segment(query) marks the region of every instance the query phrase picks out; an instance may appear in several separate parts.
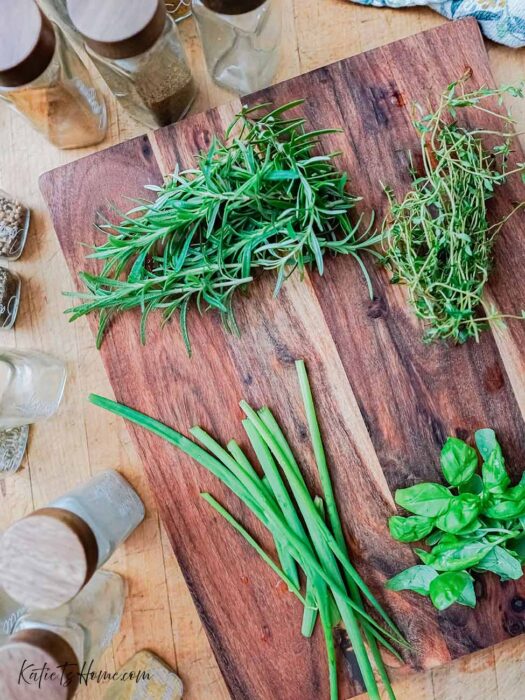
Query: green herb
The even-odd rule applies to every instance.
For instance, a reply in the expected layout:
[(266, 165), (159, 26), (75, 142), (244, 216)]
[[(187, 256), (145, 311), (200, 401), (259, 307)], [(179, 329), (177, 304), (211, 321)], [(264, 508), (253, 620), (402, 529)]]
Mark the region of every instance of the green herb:
[(365, 250), (377, 255), (371, 248), (381, 237), (367, 238), (367, 233), (359, 234), (360, 222), (350, 223), (349, 214), (359, 199), (347, 191), (347, 175), (334, 167), (333, 160), (337, 153), (321, 155), (316, 152), (321, 136), (338, 131), (331, 129), (306, 131), (301, 117), (284, 118), (283, 114), (302, 104), (302, 99), (271, 110), (260, 117), (253, 116), (268, 105), (243, 109), (230, 126), (222, 142), (214, 138), (208, 151), (197, 156), (197, 168), (181, 172), (177, 171), (161, 186), (148, 186), (157, 195), (154, 202), (143, 202), (125, 214), (119, 224), (106, 223), (100, 227), (108, 239), (96, 247), (89, 257), (104, 262), (100, 274), (80, 273), (88, 292), (69, 295), (82, 299), (82, 304), (67, 310), (73, 320), (92, 312), (98, 312), (100, 321), (97, 343), (100, 347), (111, 315), (137, 308), (141, 313), (140, 337), (145, 343), (146, 321), (152, 310), (161, 310), (165, 321), (178, 314), (186, 347), (190, 350), (187, 316), (189, 304), (194, 302), (202, 313), (212, 308), (220, 313), (227, 329), (237, 331), (232, 304), (236, 292), (247, 288), (259, 272), (273, 269), (277, 274), (275, 295), (296, 267), (301, 274), (311, 264), (323, 275), (325, 253), (352, 255), (357, 260), (370, 288), (370, 279), (361, 258)]
[(490, 571), (498, 575), (502, 581), (519, 579), (523, 574), (522, 568), (525, 563), (525, 473), (518, 485), (511, 487), (502, 452), (492, 429), (481, 429), (475, 433), (476, 445), (482, 460), (480, 477), (478, 454), (474, 448), (455, 437), (449, 437), (442, 448), (440, 462), (444, 477), (449, 485), (422, 483), (396, 491), (396, 503), (412, 514), (406, 517), (395, 515), (389, 519), (390, 533), (394, 539), (403, 542), (425, 541), (428, 549), (416, 548), (415, 552), (423, 563), (402, 571), (387, 582), (386, 587), (394, 591), (411, 590), (428, 597), (440, 611), (455, 603), (474, 607), (476, 602), (472, 574)]
[[(305, 607), (302, 628), (304, 636), (311, 636), (318, 615), (324, 632), (329, 670), (331, 700), (337, 700), (338, 695), (336, 662), (332, 628), (341, 619), (346, 627), (370, 700), (379, 700), (380, 693), (373, 669), (372, 660), (391, 700), (395, 698), (379, 649), (380, 645), (401, 660), (397, 647), (408, 646), (401, 634), (351, 563), (329, 473), (327, 461), (311, 390), (304, 363), (299, 360), (296, 364), (308, 424), (322, 489), (322, 497), (311, 495), (292, 450), (271, 411), (266, 407), (256, 411), (244, 401), (240, 403), (246, 415), (243, 425), (264, 474), (262, 479), (237, 443), (231, 441), (225, 449), (201, 428), (195, 426), (190, 432), (205, 449), (172, 429), (143, 414), (103, 397), (90, 395), (91, 402), (131, 421), (163, 438), (196, 460), (218, 478), (241, 499), (273, 536), (281, 566), (277, 565), (240, 523), (209, 494), (201, 495), (251, 545)], [(304, 594), (300, 589), (297, 566), (304, 572), (306, 580)], [(385, 623), (381, 625), (365, 608), (364, 600)]]
[[(412, 166), (412, 188), (402, 201), (396, 201), (392, 191), (387, 188), (390, 210), (384, 222), (385, 248), (383, 263), (392, 273), (391, 282), (407, 285), (410, 306), (425, 325), (424, 340), (428, 342), (446, 338), (461, 344), (472, 337), (478, 340), (480, 332), (488, 327), (489, 321), (500, 322), (505, 318), (523, 318), (500, 313), (483, 298), (484, 290), (492, 266), (494, 240), (504, 224), (525, 202), (521, 202), (501, 220), (494, 223), (489, 222), (488, 202), (512, 174), (525, 175), (525, 164), (519, 163), (513, 171), (508, 170), (507, 163), (515, 134), (512, 130), (513, 118), (490, 110), (490, 100), (508, 95), (523, 97), (522, 88), (506, 86), (496, 89), (483, 88), (469, 93), (463, 88), (468, 76), (448, 86), (435, 112), (427, 114), (414, 123), (419, 134), (423, 169), (421, 174)], [(465, 108), (489, 114), (501, 121), (501, 131), (469, 128), (458, 123), (458, 115)], [(493, 145), (484, 145), (488, 138)]]

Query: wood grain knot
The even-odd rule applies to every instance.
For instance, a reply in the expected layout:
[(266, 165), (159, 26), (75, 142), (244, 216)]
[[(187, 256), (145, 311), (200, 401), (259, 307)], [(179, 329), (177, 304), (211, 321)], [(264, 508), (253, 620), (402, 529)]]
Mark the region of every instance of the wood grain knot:
[(368, 307), (367, 314), (368, 318), (377, 319), (386, 317), (388, 313), (388, 309), (385, 301), (383, 297), (375, 297), (370, 303)]
[(525, 599), (520, 597), (516, 597), (511, 600), (511, 608), (513, 612), (520, 613), (525, 613)]
[(487, 392), (491, 393), (495, 393), (503, 388), (505, 384), (505, 379), (500, 367), (498, 364), (493, 364), (485, 371), (483, 379), (483, 385)]
[(152, 156), (153, 153), (151, 145), (149, 139), (145, 134), (141, 139), (141, 151), (143, 155), (146, 160), (150, 160)]
[(394, 90), (391, 97), (391, 103), (396, 105), (401, 108), (406, 106), (407, 103), (405, 98), (402, 93), (397, 90)]

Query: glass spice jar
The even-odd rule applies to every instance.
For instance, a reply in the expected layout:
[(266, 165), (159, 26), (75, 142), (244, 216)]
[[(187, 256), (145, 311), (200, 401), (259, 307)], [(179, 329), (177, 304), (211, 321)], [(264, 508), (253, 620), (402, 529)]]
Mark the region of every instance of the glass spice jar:
[(26, 612), (26, 608), (15, 601), (3, 590), (0, 587), (0, 646), (5, 643), (11, 634), (20, 617)]
[(11, 107), (29, 120), (31, 124), (53, 144), (64, 149), (84, 147), (98, 143), (105, 137), (107, 126), (107, 116), (104, 100), (94, 87), (86, 68), (59, 28), (47, 19), (33, 0), (0, 0), (0, 95)]
[[(75, 599), (57, 609), (45, 611), (30, 610), (19, 618), (11, 635), (0, 649), (0, 697), (4, 700), (18, 700), (41, 697), (47, 700), (70, 700), (77, 690), (81, 673), (86, 678), (119, 629), (123, 614), (126, 592), (126, 583), (122, 577), (110, 571), (99, 571)], [(34, 684), (24, 685), (20, 678), (26, 679), (22, 669), (28, 674), (35, 673), (38, 679)]]
[(45, 609), (58, 607), (74, 597), (143, 520), (145, 514), (143, 502), (130, 484), (117, 471), (109, 470), (100, 473), (86, 483), (62, 496), (47, 506), (14, 523), (4, 532), (0, 544), (0, 583), (11, 597), (30, 608)]
[(12, 198), (9, 194), (0, 189), (0, 258), (4, 258), (8, 260), (16, 260), (21, 256), (26, 242), (27, 234), (30, 222), (30, 210), (17, 200)]
[(167, 13), (163, 0), (106, 0), (102, 6), (99, 0), (68, 0), (68, 8), (71, 20), (84, 39), (87, 51), (109, 87), (119, 102), (134, 118), (150, 128), (167, 125), (185, 116), (191, 106), (196, 94), (195, 85), (175, 23)]
[(192, 0), (192, 7), (201, 39), (208, 70), (213, 80), (220, 85), (244, 96), (268, 86), (274, 78), (279, 62), (282, 18), (280, 0)]
[(16, 472), (20, 468), (26, 448), (29, 434), (29, 425), (25, 425), (0, 431), (0, 478)]
[(8, 330), (12, 328), (16, 319), (18, 311), (21, 287), (21, 282), (19, 277), (8, 269), (0, 266), (0, 328), (4, 330)]

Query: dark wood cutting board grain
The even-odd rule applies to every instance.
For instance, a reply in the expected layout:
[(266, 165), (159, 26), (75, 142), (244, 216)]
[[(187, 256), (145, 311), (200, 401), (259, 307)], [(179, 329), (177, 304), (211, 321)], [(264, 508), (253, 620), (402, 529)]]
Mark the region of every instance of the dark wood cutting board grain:
[[(272, 298), (273, 276), (260, 278), (249, 296), (236, 302), (241, 338), (227, 335), (214, 315), (188, 314), (194, 356), (188, 358), (176, 323), (161, 330), (155, 319), (150, 319), (147, 346), (140, 346), (135, 313), (114, 322), (101, 351), (117, 399), (184, 431), (198, 423), (225, 442), (233, 436), (245, 445), (238, 402), (242, 397), (256, 405), (268, 404), (276, 411), (310, 478), (314, 472), (294, 366), (296, 357), (307, 360), (342, 516), (356, 565), (414, 645), (404, 671), (441, 664), (525, 631), (525, 583), (501, 583), (489, 574), (478, 581), (479, 604), (474, 611), (457, 605), (440, 615), (417, 594), (384, 593), (384, 580), (416, 561), (409, 547), (391, 541), (385, 520), (394, 510), (394, 489), (439, 475), (439, 449), (448, 434), (470, 439), (479, 426), (495, 427), (513, 468), (522, 471), (525, 452), (524, 411), (525, 335), (520, 323), (461, 347), (421, 344), (421, 328), (408, 311), (403, 289), (390, 286), (384, 273), (369, 265), (376, 297), (370, 300), (358, 267), (349, 258), (328, 260), (325, 275), (292, 276), (277, 299)], [(130, 427), (155, 493), (167, 531), (233, 697), (238, 700), (324, 700), (329, 695), (322, 637), (318, 630), (311, 641), (300, 636), (301, 608), (248, 546), (198, 497), (201, 491), (211, 491), (271, 550), (271, 541), (245, 509), (199, 466), (146, 432)], [(307, 98), (303, 111), (312, 128), (343, 126), (343, 133), (325, 138), (325, 148), (342, 150), (341, 166), (350, 172), (352, 189), (363, 196), (363, 210), (385, 211), (379, 180), (401, 193), (407, 188), (408, 151), (418, 146), (411, 120), (413, 103), (434, 102), (445, 85), (472, 69), (472, 85), (493, 84), (486, 53), (475, 21), (452, 23), (298, 77), (244, 99), (250, 103)], [(119, 145), (41, 176), (41, 187), (76, 285), (78, 270), (89, 268), (82, 243), (102, 240), (93, 226), (97, 210), (108, 211), (108, 200), (128, 209), (127, 197), (142, 197), (144, 184), (159, 183), (162, 173), (192, 165), (194, 154), (222, 132), (241, 105), (238, 101)], [(500, 309), (525, 309), (525, 287), (519, 278), (525, 261), (524, 215), (518, 214), (505, 228), (497, 244), (497, 264), (488, 293)], [(341, 639), (342, 697), (354, 696), (362, 689), (351, 679), (351, 665)], [(515, 191), (510, 187), (498, 194), (496, 207), (502, 212), (509, 210)]]

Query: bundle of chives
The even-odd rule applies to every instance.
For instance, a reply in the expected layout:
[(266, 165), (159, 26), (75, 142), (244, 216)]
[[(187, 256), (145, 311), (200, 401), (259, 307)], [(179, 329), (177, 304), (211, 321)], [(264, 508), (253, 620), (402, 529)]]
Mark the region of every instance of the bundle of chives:
[[(203, 447), (156, 420), (132, 409), (97, 395), (90, 395), (91, 402), (160, 436), (200, 463), (238, 496), (273, 536), (280, 565), (276, 564), (239, 522), (208, 493), (200, 494), (252, 547), (304, 606), (302, 633), (311, 637), (318, 615), (324, 632), (330, 679), (330, 700), (338, 700), (336, 659), (332, 628), (341, 619), (345, 625), (370, 700), (380, 700), (379, 688), (374, 673), (371, 658), (391, 700), (395, 698), (378, 645), (401, 659), (394, 645), (406, 648), (408, 644), (351, 563), (337, 507), (311, 390), (304, 361), (296, 361), (298, 377), (323, 495), (312, 497), (293, 453), (277, 421), (268, 407), (256, 411), (243, 400), (240, 404), (246, 415), (243, 426), (264, 474), (260, 476), (238, 444), (232, 440), (225, 449), (200, 427), (191, 428), (190, 433)], [(364, 599), (382, 619), (383, 625), (365, 610)], [(306, 577), (305, 593), (301, 591), (298, 567)]]

